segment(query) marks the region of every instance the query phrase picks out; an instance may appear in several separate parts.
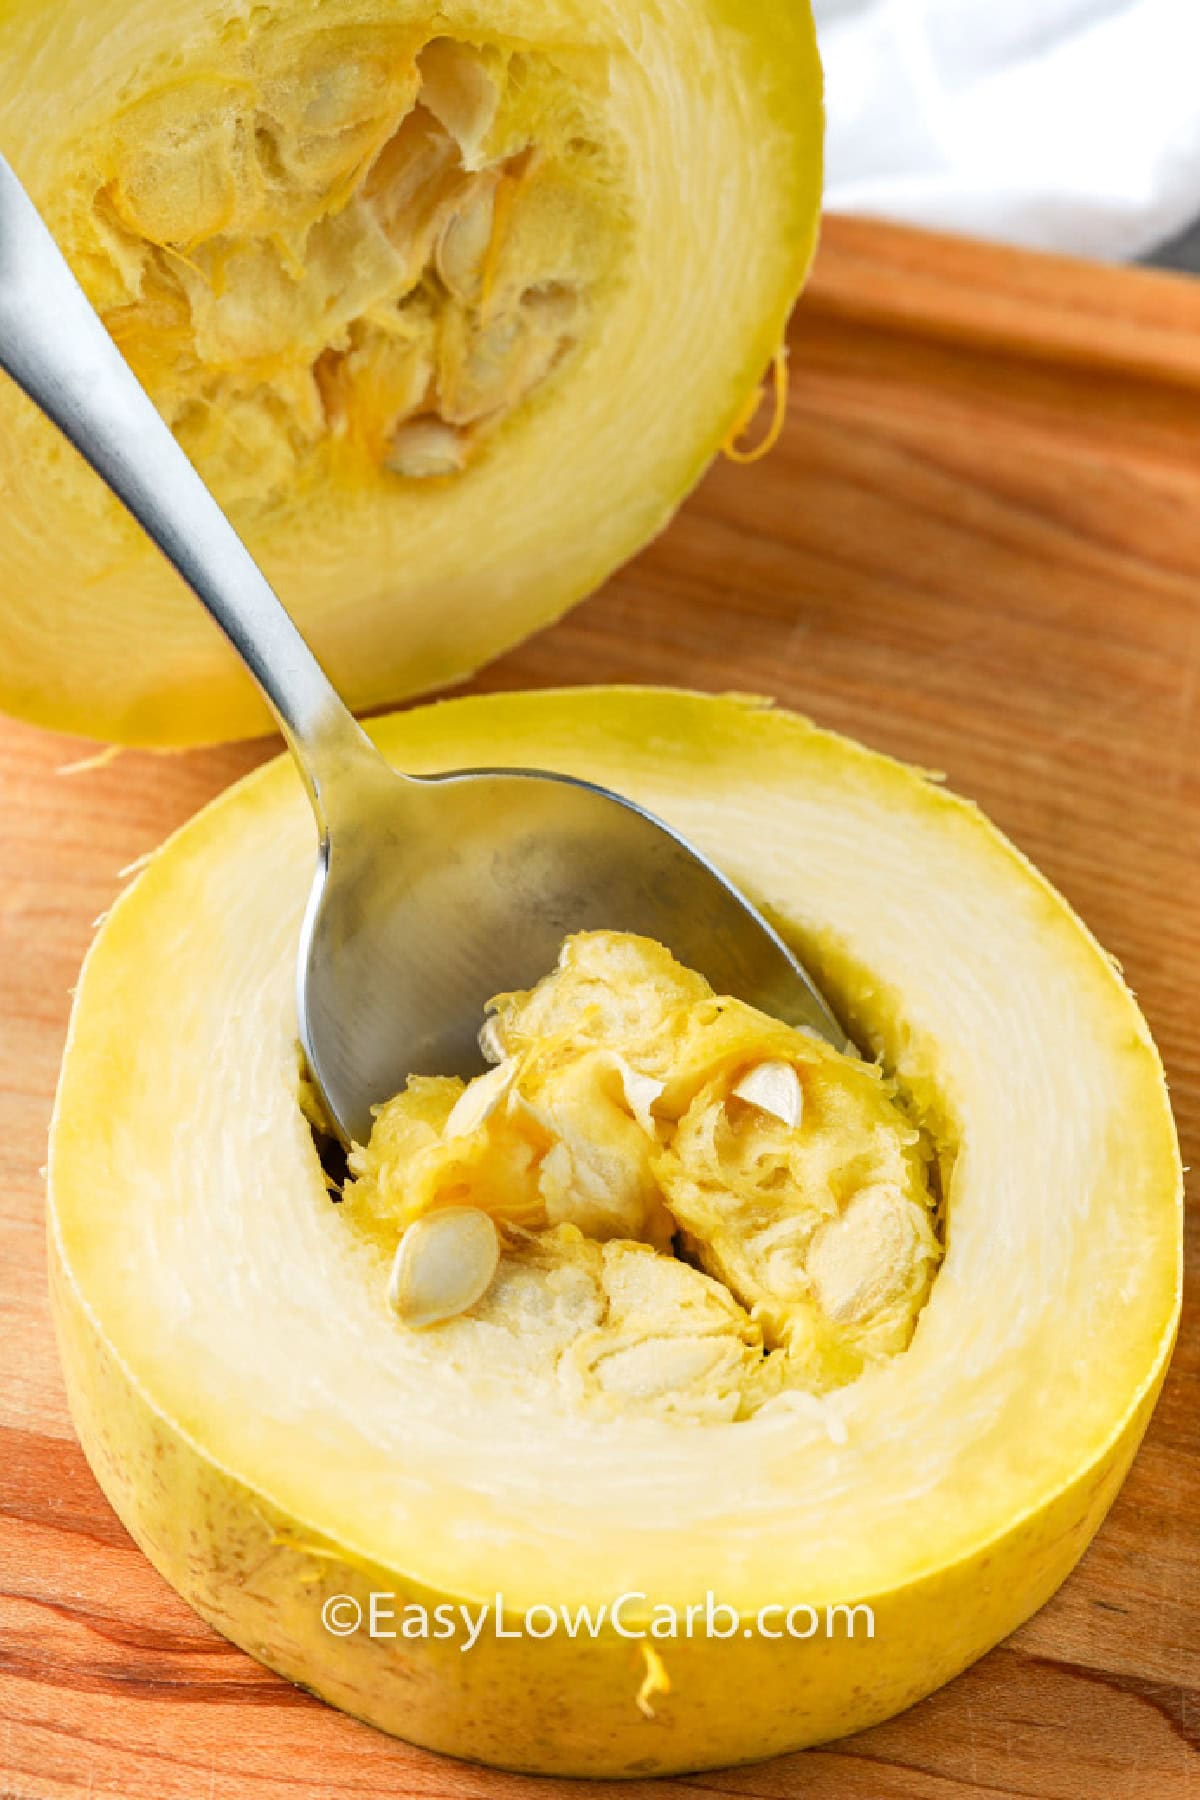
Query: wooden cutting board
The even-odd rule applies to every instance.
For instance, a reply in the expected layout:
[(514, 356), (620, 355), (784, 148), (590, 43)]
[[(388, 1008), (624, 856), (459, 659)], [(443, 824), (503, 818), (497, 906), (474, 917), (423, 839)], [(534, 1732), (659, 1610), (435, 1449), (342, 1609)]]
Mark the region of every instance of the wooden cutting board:
[[(765, 464), (715, 471), (667, 535), (570, 619), (489, 669), (476, 685), (488, 689), (597, 681), (667, 682), (766, 693), (894, 754), (944, 771), (1030, 853), (1122, 962), (1165, 1053), (1188, 1163), (1200, 1158), (1200, 282), (1043, 258), (835, 218), (792, 334), (793, 387), (784, 441)], [(168, 758), (134, 754), (73, 778), (61, 772), (89, 747), (8, 723), (0, 726), (0, 1139), (5, 1164), (0, 1209), (0, 1800), (322, 1800), (379, 1795), (538, 1797), (572, 1786), (501, 1776), (404, 1747), (296, 1692), (204, 1627), (138, 1554), (99, 1493), (69, 1430), (43, 1283), (41, 1163), (71, 984), (95, 918), (113, 899), (119, 871), (265, 752), (262, 745)], [(1200, 1332), (1191, 1312), (1149, 1435), (1123, 1494), (1080, 1569), (1038, 1617), (954, 1684), (893, 1722), (829, 1748), (657, 1789), (814, 1800), (950, 1800), (1011, 1794), (1057, 1800), (1170, 1800), (1200, 1793)]]

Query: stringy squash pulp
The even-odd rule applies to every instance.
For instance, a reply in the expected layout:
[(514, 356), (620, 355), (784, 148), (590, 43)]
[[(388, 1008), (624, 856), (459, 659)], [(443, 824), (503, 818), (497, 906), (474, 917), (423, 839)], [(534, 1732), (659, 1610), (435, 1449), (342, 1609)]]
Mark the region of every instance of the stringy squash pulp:
[[(311, 816), (291, 766), (277, 762), (240, 783), (165, 846), (122, 897), (98, 935), (76, 997), (50, 1154), (50, 1240), (56, 1314), (74, 1420), (99, 1480), (146, 1553), (202, 1614), (255, 1656), (348, 1710), (419, 1743), (513, 1768), (613, 1776), (725, 1764), (834, 1737), (888, 1716), (935, 1688), (1036, 1610), (1098, 1529), (1142, 1435), (1173, 1341), (1179, 1303), (1181, 1168), (1159, 1057), (1115, 968), (1064, 903), (975, 810), (914, 772), (768, 708), (664, 692), (569, 692), (460, 701), (379, 721), (372, 727), (396, 764), (419, 772), (496, 762), (565, 770), (631, 794), (689, 835), (763, 905), (816, 971), (870, 1063), (835, 1062), (768, 1023), (735, 1018), (736, 1056), (709, 1055), (704, 1033), (724, 1030), (716, 1001), (651, 948), (601, 936), (568, 944), (563, 966), (530, 995), (500, 1002), (491, 1046), (515, 1060), (514, 1089), (552, 1120), (555, 1144), (580, 1153), (579, 1120), (611, 1102), (628, 1167), (653, 1120), (650, 1182), (605, 1184), (617, 1214), (558, 1217), (587, 1182), (540, 1186), (520, 1226), (480, 1186), (498, 1153), (504, 1107), (441, 1092), (403, 1192), (378, 1184), (391, 1147), (416, 1127), (401, 1105), (358, 1169), (363, 1190), (333, 1204), (297, 1069), (293, 957), (311, 869)], [(902, 1324), (889, 1342), (813, 1356), (810, 1294), (763, 1306), (763, 1264), (741, 1223), (718, 1244), (735, 1140), (789, 1153), (844, 1099), (846, 1134), (826, 1141), (830, 1169), (856, 1144), (933, 1230)], [(748, 1628), (723, 1639), (333, 1637), (320, 1622), (327, 1597), (389, 1595), (403, 1608), (489, 1604), (500, 1593), (510, 1630), (535, 1609), (646, 1597), (625, 1610), (625, 1626), (712, 1595)], [(398, 1233), (420, 1232), (455, 1208), (511, 1240), (512, 1264), (456, 1317), (405, 1325), (419, 1282), (388, 1289)], [(737, 1307), (749, 1324), (727, 1338), (794, 1373), (761, 1395), (732, 1355), (706, 1376), (692, 1345), (653, 1380), (603, 1381), (587, 1334)], [(869, 1604), (875, 1633), (768, 1639), (752, 1628), (757, 1608)], [(567, 1318), (573, 1386), (547, 1351), (547, 1304), (583, 1276), (611, 1312)], [(449, 1179), (445, 1100), (486, 1129), (480, 1156)], [(578, 984), (595, 980), (613, 1060), (600, 1086)], [(634, 994), (638, 1028), (620, 1046), (620, 1017), (602, 994)], [(799, 1113), (766, 1064), (788, 1064), (803, 1092)], [(703, 1142), (723, 1144), (722, 1181), (708, 1182)], [(689, 1210), (669, 1245), (659, 1208)]]
[[(747, 1416), (784, 1388), (822, 1393), (907, 1345), (939, 1255), (927, 1171), (933, 1152), (878, 1069), (713, 989), (651, 940), (596, 931), (568, 941), (557, 969), (531, 992), (498, 996), (482, 1039), (495, 1068), (471, 1081), (417, 1077), (379, 1113), (368, 1147), (352, 1152), (346, 1215), (397, 1254), (392, 1300), (405, 1322), (440, 1324), (469, 1309), (472, 1318), (439, 1333), (438, 1354), (471, 1367), (505, 1357), (557, 1384), (560, 1397), (614, 1411), (727, 1420)], [(459, 1287), (476, 1261), (481, 1279)]]
[[(820, 186), (821, 83), (807, 5), (732, 6), (726, 1), (453, 0), (436, 10), (409, 0), (263, 0), (0, 0), (0, 138), (107, 325), (353, 706), (365, 706), (450, 682), (560, 612), (657, 531), (741, 418), (775, 350), (812, 253)], [(9, 525), (0, 554), (0, 704), (36, 720), (120, 741), (184, 744), (262, 729), (263, 706), (221, 636), (112, 499), (19, 393), (0, 385), (0, 474)]]

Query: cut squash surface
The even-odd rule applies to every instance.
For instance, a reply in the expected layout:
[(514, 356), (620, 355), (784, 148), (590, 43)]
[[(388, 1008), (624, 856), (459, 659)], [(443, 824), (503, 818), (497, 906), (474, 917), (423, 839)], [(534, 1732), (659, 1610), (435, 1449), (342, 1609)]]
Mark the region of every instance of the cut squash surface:
[[(715, 1), (456, 0), (436, 10), (404, 0), (271, 0), (249, 9), (211, 0), (0, 0), (0, 140), (116, 339), (353, 706), (368, 706), (452, 682), (565, 609), (660, 529), (739, 419), (775, 349), (812, 254), (820, 186), (821, 82), (807, 6), (734, 7)], [(32, 719), (121, 742), (187, 744), (262, 730), (266, 712), (219, 634), (128, 518), (27, 402), (6, 384), (0, 390), (0, 475), (11, 525), (0, 553), (0, 704)]]
[[(663, 965), (583, 970), (588, 1006), (555, 980), (498, 1006), (492, 1051), (532, 1059), (515, 1084), (573, 1156), (612, 1131), (622, 1168), (641, 1112), (655, 1124), (650, 1185), (607, 1184), (636, 1210), (598, 1222), (563, 1210), (597, 1189), (555, 1165), (532, 1214), (515, 1221), (434, 1156), (394, 1191), (330, 1199), (297, 1062), (293, 957), (312, 864), (312, 819), (292, 767), (272, 763), (216, 801), (159, 852), (103, 924), (77, 993), (49, 1158), (54, 1301), (73, 1415), (99, 1480), (149, 1557), (200, 1612), (252, 1654), (346, 1709), (413, 1741), (504, 1766), (602, 1776), (717, 1766), (837, 1736), (888, 1716), (945, 1681), (1035, 1610), (1074, 1567), (1121, 1483), (1161, 1383), (1179, 1314), (1181, 1196), (1178, 1150), (1158, 1055), (1122, 978), (1065, 903), (974, 808), (913, 771), (764, 705), (660, 691), (585, 690), (457, 701), (374, 722), (371, 730), (396, 765), (422, 772), (494, 762), (572, 772), (628, 793), (687, 834), (766, 910), (807, 959), (865, 1056), (856, 1076), (755, 1028), (725, 1060), (683, 1057), (675, 1027), (705, 995)], [(788, 1321), (746, 1277), (751, 1230), (713, 1210), (787, 1138), (791, 1186), (803, 1183), (799, 1148), (844, 1094), (847, 1111), (822, 1181), (853, 1142), (872, 1150), (839, 1195), (845, 1241), (801, 1258), (811, 1291), (845, 1320), (881, 1296), (846, 1275), (896, 1255), (877, 1196), (907, 1179), (933, 1239), (903, 1330), (859, 1348), (857, 1364), (725, 1407), (703, 1403), (787, 1351)], [(374, 1591), (403, 1607), (503, 1603), (510, 1630), (541, 1607), (594, 1608), (632, 1594), (623, 1623), (636, 1631), (655, 1607), (731, 1606), (747, 1629), (645, 1640), (618, 1630), (462, 1641), (329, 1633), (323, 1602)], [(467, 1212), (479, 1276), (440, 1318), (429, 1245), (388, 1293), (398, 1234), (452, 1215)], [(874, 1631), (776, 1639), (756, 1630), (759, 1608), (870, 1606)], [(685, 1071), (674, 1102), (592, 1057), (597, 1033), (643, 1083)], [(426, 1150), (467, 1094), (426, 1094)], [(486, 1138), (504, 1114), (484, 1093), (464, 1121)], [(541, 1094), (547, 1033), (571, 1050)], [(683, 1243), (654, 1210), (661, 1198), (688, 1211)], [(648, 998), (644, 1013), (604, 1002), (602, 989)]]

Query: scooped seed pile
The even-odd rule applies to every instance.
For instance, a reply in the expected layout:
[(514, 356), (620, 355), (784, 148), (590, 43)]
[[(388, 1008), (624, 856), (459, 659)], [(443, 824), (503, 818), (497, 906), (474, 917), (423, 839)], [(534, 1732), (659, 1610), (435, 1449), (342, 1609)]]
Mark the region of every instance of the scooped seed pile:
[(448, 1355), (470, 1357), (474, 1329), (518, 1335), (552, 1368), (569, 1402), (703, 1419), (744, 1418), (787, 1388), (826, 1393), (907, 1347), (940, 1259), (928, 1144), (879, 1069), (714, 990), (653, 941), (598, 931), (568, 939), (555, 971), (533, 989), (496, 998), (480, 1039), (493, 1068), (468, 1084), (454, 1078), (417, 1078), (379, 1111), (369, 1144), (352, 1152), (345, 1213), (394, 1255), (388, 1297), (406, 1329), (440, 1329)]

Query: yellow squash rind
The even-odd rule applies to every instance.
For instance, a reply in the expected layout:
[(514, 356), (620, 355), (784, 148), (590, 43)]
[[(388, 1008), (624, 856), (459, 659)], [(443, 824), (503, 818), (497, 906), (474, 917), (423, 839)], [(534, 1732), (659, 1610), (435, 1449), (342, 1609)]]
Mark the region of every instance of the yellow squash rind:
[[(318, 11), (291, 0), (235, 8), (217, 0), (0, 0), (0, 143), (129, 352), (205, 473), (347, 700), (361, 709), (451, 684), (572, 605), (664, 526), (734, 426), (777, 348), (814, 251), (821, 180), (821, 78), (808, 4), (731, 5), (730, 0), (444, 0), (331, 0)], [(521, 181), (538, 199), (509, 210), (514, 256), (540, 281), (537, 244), (547, 231), (571, 240), (576, 259), (599, 258), (578, 344), (486, 437), (465, 473), (443, 427), (406, 427), (389, 459), (376, 418), (425, 385), (405, 355), (405, 321), (384, 305), (389, 340), (359, 373), (337, 276), (379, 300), (370, 260), (392, 254), (362, 232), (327, 256), (331, 277), (304, 313), (307, 331), (336, 314), (330, 345), (349, 354), (332, 380), (318, 338), (285, 377), (247, 325), (246, 311), (293, 304), (312, 250), (299, 219), (261, 219), (251, 260), (223, 240), (232, 177), (261, 135), (266, 182), (277, 160), (278, 70), (301, 86), (384, 33), (392, 60), (440, 33), (496, 56), (531, 49), (550, 80), (541, 114), (524, 123), (576, 144), (555, 95), (579, 93), (585, 129), (601, 143), (601, 175), (569, 202), (536, 165)], [(8, 526), (0, 553), (0, 707), (56, 728), (138, 745), (187, 745), (260, 732), (268, 721), (260, 699), (218, 631), (98, 482), (16, 390), (0, 383), (0, 480)], [(233, 284), (239, 291), (237, 380), (275, 380), (270, 405), (226, 389), (179, 404), (179, 374)], [(158, 245), (168, 295), (150, 334), (121, 282), (145, 289), (126, 231), (183, 233), (185, 215), (211, 237)], [(282, 406), (306, 444), (295, 467), (276, 423)], [(372, 91), (364, 76), (366, 120), (349, 145), (369, 157)], [(214, 148), (201, 126), (232, 108), (238, 117)], [(554, 333), (531, 346), (526, 375), (553, 359)], [(507, 279), (499, 224), (500, 255), (484, 265), (483, 287)], [(350, 428), (342, 432), (346, 387), (359, 395)], [(175, 196), (162, 170), (178, 170), (188, 207)], [(185, 124), (171, 111), (181, 91), (191, 96)], [(454, 283), (458, 253), (439, 265)]]
[[(415, 771), (498, 760), (558, 768), (618, 786), (686, 830), (769, 910), (807, 955), (862, 1039), (881, 1052), (941, 1146), (947, 1179), (947, 1253), (909, 1350), (833, 1396), (726, 1425), (583, 1421), (489, 1372), (456, 1373), (397, 1333), (369, 1255), (349, 1252), (297, 1104), (290, 963), (311, 853), (311, 825), (292, 769), (277, 762), (239, 784), (174, 837), (112, 910), (79, 987), (56, 1112), (50, 1166), (50, 1238), (55, 1306), (73, 1416), (104, 1491), (154, 1563), (203, 1616), (261, 1660), (355, 1714), (418, 1743), (508, 1767), (602, 1777), (716, 1766), (828, 1739), (891, 1715), (948, 1679), (1042, 1605), (1082, 1555), (1126, 1473), (1161, 1384), (1179, 1316), (1182, 1176), (1161, 1063), (1121, 976), (1061, 899), (971, 806), (898, 764), (762, 705), (660, 691), (586, 690), (452, 702), (376, 723), (385, 752)], [(606, 1629), (595, 1642), (482, 1638), (477, 1646), (327, 1635), (319, 1619), (324, 1597), (375, 1590), (431, 1603), (507, 1599), (510, 1624), (531, 1605), (611, 1601), (624, 1591), (683, 1606), (712, 1593), (744, 1614), (771, 1603), (871, 1604), (874, 1639), (667, 1641), (648, 1647)]]

